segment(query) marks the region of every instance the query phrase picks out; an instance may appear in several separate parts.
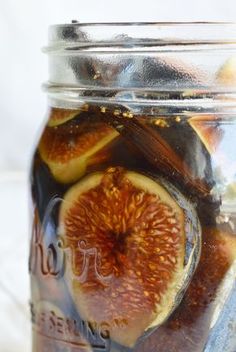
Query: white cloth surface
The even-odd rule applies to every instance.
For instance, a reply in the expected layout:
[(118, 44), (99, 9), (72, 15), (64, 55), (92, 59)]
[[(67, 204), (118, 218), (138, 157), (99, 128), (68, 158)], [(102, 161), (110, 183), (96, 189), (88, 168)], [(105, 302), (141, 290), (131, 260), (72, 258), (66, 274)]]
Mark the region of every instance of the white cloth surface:
[(0, 256), (0, 305), (1, 309), (0, 320), (0, 352), (30, 352), (30, 328), (29, 305), (29, 290), (28, 267), (29, 232), (28, 219), (28, 204), (26, 175), (21, 173), (7, 174), (0, 174), (0, 193), (1, 197), (0, 208), (1, 237)]

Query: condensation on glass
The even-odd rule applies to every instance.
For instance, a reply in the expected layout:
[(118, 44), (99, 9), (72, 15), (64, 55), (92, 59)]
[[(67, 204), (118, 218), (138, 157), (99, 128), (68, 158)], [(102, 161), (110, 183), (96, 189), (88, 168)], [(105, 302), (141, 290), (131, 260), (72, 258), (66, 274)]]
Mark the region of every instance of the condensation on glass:
[(32, 209), (32, 234), (29, 266), (31, 278), (31, 308), (33, 352), (158, 352), (236, 352), (236, 285), (236, 155), (235, 151), (236, 127), (236, 25), (219, 23), (162, 23), (82, 24), (76, 23), (52, 26), (49, 33), (49, 45), (45, 50), (49, 55), (49, 81), (45, 86), (50, 100), (46, 122), (34, 154), (31, 171)]

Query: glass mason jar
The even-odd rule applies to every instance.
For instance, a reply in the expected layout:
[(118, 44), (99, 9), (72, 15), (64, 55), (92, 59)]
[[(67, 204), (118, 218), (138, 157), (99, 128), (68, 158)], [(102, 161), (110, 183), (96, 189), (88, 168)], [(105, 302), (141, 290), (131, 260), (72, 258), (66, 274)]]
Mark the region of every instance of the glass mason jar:
[(236, 351), (236, 284), (236, 155), (235, 151), (236, 129), (236, 24), (198, 23), (151, 23), (83, 24), (75, 22), (67, 25), (57, 25), (50, 28), (49, 45), (45, 50), (49, 55), (50, 78), (45, 87), (50, 97), (46, 123), (34, 155), (31, 173), (33, 231), (31, 241), (30, 266), (32, 293), (31, 305), (34, 352), (78, 352), (82, 351), (131, 352), (201, 352)]

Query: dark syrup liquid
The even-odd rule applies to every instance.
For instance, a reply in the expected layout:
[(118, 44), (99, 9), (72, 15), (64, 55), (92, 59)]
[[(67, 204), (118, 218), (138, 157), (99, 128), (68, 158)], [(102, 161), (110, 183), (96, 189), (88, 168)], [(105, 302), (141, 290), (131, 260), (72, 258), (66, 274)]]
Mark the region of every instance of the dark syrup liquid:
[[(71, 114), (71, 110), (59, 109), (52, 109), (49, 118), (49, 124), (45, 129), (34, 158), (32, 170), (32, 191), (34, 207), (34, 223), (30, 263), (32, 282), (32, 316), (35, 340), (35, 351), (94, 351), (177, 352), (202, 351), (207, 339), (218, 289), (233, 261), (234, 231), (233, 223), (220, 222), (222, 200), (219, 193), (215, 192), (218, 180), (215, 175), (214, 155), (210, 153), (207, 143), (211, 143), (212, 138), (203, 140), (191, 126), (187, 118), (179, 116), (153, 116), (135, 115), (126, 109), (118, 106), (114, 108), (90, 106), (77, 111), (72, 118), (59, 124), (58, 121)], [(67, 263), (62, 249), (63, 244), (58, 233), (58, 221), (61, 204), (65, 195), (69, 189), (92, 173), (104, 171), (113, 167), (119, 167), (141, 173), (156, 179), (162, 179), (171, 184), (192, 204), (200, 221), (202, 230), (202, 245), (199, 263), (183, 298), (168, 319), (150, 333), (140, 337), (133, 347), (127, 347), (112, 340), (109, 336), (109, 327), (102, 327), (82, 319), (65, 280), (64, 275)], [(70, 166), (70, 157), (74, 154), (75, 144), (86, 135), (99, 133), (104, 124), (118, 133), (112, 140), (87, 158), (83, 173), (70, 182), (59, 180), (52, 161)], [(211, 123), (213, 136), (220, 128), (222, 132), (218, 148), (224, 147), (223, 139), (227, 137), (227, 124), (213, 119), (209, 116), (209, 120), (203, 122), (203, 126)], [(39, 302), (50, 302), (41, 311)], [(54, 161), (52, 155), (57, 155)], [(101, 141), (103, 136), (101, 131)]]

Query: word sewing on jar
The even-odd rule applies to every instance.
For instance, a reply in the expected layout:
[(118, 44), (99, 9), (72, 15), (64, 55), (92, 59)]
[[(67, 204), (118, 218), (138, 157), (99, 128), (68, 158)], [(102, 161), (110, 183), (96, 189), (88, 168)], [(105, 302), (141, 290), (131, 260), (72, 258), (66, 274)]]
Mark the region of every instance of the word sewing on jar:
[(89, 322), (83, 320), (79, 320), (73, 319), (69, 317), (65, 317), (61, 311), (61, 313), (55, 312), (60, 309), (47, 309), (43, 307), (39, 307), (32, 303), (31, 304), (31, 317), (34, 328), (34, 332), (46, 338), (51, 339), (57, 341), (62, 341), (69, 345), (72, 345), (80, 347), (86, 347), (88, 344), (93, 347), (94, 350), (108, 350), (110, 343), (110, 337), (109, 332), (110, 328), (109, 324), (105, 322), (101, 323)]

